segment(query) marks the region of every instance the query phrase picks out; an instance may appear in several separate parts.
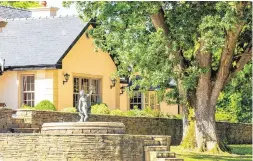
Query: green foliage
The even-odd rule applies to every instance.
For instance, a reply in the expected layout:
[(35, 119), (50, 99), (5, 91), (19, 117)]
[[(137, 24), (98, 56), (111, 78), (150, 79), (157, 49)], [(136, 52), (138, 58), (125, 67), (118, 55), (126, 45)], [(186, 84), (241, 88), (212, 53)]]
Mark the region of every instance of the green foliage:
[(39, 2), (37, 1), (0, 1), (0, 5), (5, 6), (19, 8), (23, 8), (25, 9), (35, 7), (40, 7)]
[(92, 106), (91, 107), (91, 113), (94, 114), (109, 114), (110, 112), (110, 111), (106, 104), (102, 103), (100, 104), (96, 104)]
[(77, 112), (77, 109), (74, 107), (67, 107), (60, 110), (62, 112), (74, 113)]
[[(235, 122), (241, 122), (248, 123), (252, 122), (252, 69), (252, 63), (250, 63), (245, 66), (243, 70), (239, 72), (235, 78), (225, 87), (224, 91), (220, 94), (217, 105), (217, 111), (216, 118), (218, 114), (218, 120), (222, 118), (220, 117), (225, 117), (229, 120)], [(226, 116), (223, 116), (225, 112)]]
[(116, 110), (111, 110), (110, 113), (110, 115), (117, 116), (125, 116), (126, 115), (125, 112), (122, 111), (118, 109), (114, 109)]
[(27, 105), (26, 104), (22, 104), (21, 107), (21, 109), (31, 110), (35, 110), (35, 108)]
[(187, 128), (189, 128), (184, 139), (180, 145), (181, 146), (186, 149), (192, 149), (196, 148), (197, 144), (195, 137), (196, 133), (195, 135), (195, 121), (191, 121), (189, 127)]
[(53, 103), (47, 100), (44, 100), (40, 102), (35, 106), (35, 110), (50, 111), (56, 111), (56, 109)]
[(236, 117), (236, 116), (230, 113), (223, 111), (218, 111), (217, 113), (216, 111), (215, 117), (216, 121), (220, 121), (231, 122), (237, 122)]
[(138, 109), (138, 107), (136, 106), (133, 107), (135, 108), (127, 111), (122, 111), (118, 109), (112, 110), (109, 109), (106, 105), (106, 104), (101, 103), (103, 104), (98, 104), (91, 106), (91, 113), (94, 114), (106, 114), (116, 116), (120, 116), (137, 117), (160, 117), (165, 118), (178, 119), (182, 119), (182, 116), (180, 115), (170, 115), (163, 113), (158, 110), (151, 109), (150, 107), (147, 107), (142, 110)]

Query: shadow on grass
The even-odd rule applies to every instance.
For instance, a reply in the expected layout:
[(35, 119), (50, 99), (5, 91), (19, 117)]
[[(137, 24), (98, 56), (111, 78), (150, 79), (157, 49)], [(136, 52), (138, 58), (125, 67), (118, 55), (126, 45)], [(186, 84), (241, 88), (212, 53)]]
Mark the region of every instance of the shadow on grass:
[(252, 161), (252, 145), (229, 145), (231, 148), (231, 153), (217, 154), (204, 153), (200, 153), (183, 149), (179, 146), (171, 146), (171, 151), (176, 153), (177, 158), (181, 158), (185, 160), (183, 161), (221, 161)]
[(199, 160), (204, 161), (237, 161), (235, 160), (240, 161), (251, 161), (252, 159), (252, 157), (250, 156), (229, 156), (213, 155), (209, 155), (193, 154), (179, 154), (178, 153), (177, 158), (182, 158), (186, 161), (195, 161)]
[(231, 152), (232, 154), (245, 155), (252, 155), (252, 145), (229, 145), (231, 148)]

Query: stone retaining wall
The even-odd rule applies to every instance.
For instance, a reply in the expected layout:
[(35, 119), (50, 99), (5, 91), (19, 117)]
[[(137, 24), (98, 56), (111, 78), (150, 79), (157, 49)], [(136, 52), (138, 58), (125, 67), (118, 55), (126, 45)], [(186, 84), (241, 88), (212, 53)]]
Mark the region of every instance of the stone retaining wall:
[[(126, 133), (136, 135), (167, 135), (171, 136), (172, 140), (172, 144), (175, 145), (180, 144), (182, 136), (182, 121), (178, 119), (155, 118), (139, 117), (124, 117), (120, 116), (98, 115), (91, 115), (88, 121), (115, 122), (122, 122), (126, 127)], [(31, 123), (33, 128), (41, 128), (43, 123), (52, 122), (74, 122), (79, 120), (79, 114), (75, 113), (51, 112), (45, 111), (17, 110), (17, 117), (24, 118), (26, 123)], [(223, 122), (217, 122), (218, 135), (223, 139), (227, 141), (231, 144), (252, 144), (252, 124), (231, 123)]]
[(0, 133), (3, 132), (7, 132), (8, 128), (12, 123), (12, 116), (13, 110), (7, 108), (1, 107), (0, 108)]
[[(9, 161), (17, 160), (22, 161), (51, 161), (49, 160), (58, 161), (76, 161), (87, 160), (91, 161), (95, 160), (112, 161), (144, 161), (144, 147), (147, 146), (160, 146), (158, 145), (169, 146), (170, 144), (170, 137), (164, 136), (141, 136), (113, 134), (113, 135), (68, 135), (54, 135), (32, 134), (0, 134), (0, 160)], [(157, 141), (162, 140), (164, 141)]]

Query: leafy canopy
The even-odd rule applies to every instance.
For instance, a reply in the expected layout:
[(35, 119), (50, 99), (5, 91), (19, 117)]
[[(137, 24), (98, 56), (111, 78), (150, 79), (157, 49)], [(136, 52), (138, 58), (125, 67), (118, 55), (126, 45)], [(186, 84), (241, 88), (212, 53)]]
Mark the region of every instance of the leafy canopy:
[(218, 113), (222, 113), (229, 114), (233, 121), (236, 122), (240, 122), (251, 123), (252, 121), (252, 63), (246, 65), (242, 71), (238, 73), (236, 77), (226, 86), (224, 90), (220, 95), (217, 105), (217, 109)]
[(33, 7), (38, 7), (40, 6), (38, 1), (0, 1), (0, 5), (5, 6), (19, 8), (23, 8), (25, 9)]
[[(238, 61), (237, 57), (244, 52), (251, 43), (252, 33), (252, 14), (251, 12), (252, 8), (251, 3), (247, 4), (243, 9), (244, 12), (239, 12), (238, 7), (240, 2), (149, 2), (93, 2), (88, 1), (84, 2), (75, 2), (76, 6), (81, 18), (86, 20), (95, 19), (94, 25), (97, 26), (88, 31), (93, 38), (97, 47), (115, 56), (115, 62), (118, 63), (118, 76), (129, 76), (133, 81), (133, 85), (131, 89), (138, 85), (144, 91), (152, 87), (160, 86), (159, 92), (161, 97), (162, 96), (176, 96), (170, 92), (166, 91), (170, 78), (177, 80), (179, 79), (183, 81), (184, 88), (188, 91), (194, 90), (198, 83), (197, 79), (200, 73), (207, 72), (209, 69), (200, 68), (197, 62), (196, 51), (200, 49), (204, 52), (210, 52), (212, 56), (211, 69), (212, 75), (211, 79), (215, 79), (215, 76), (219, 68), (222, 51), (225, 44), (226, 32), (235, 30), (239, 21), (244, 23), (242, 31), (238, 39), (234, 53), (233, 65), (230, 70), (233, 71), (238, 67)], [(161, 7), (162, 7), (166, 24), (168, 27), (168, 33), (161, 29), (156, 30), (152, 22), (151, 15), (158, 12)], [(181, 71), (174, 69), (179, 64), (179, 60), (175, 53), (180, 52), (184, 58), (185, 68)], [(135, 80), (135, 74), (141, 75), (142, 79)], [(65, 7), (74, 2), (64, 2)]]

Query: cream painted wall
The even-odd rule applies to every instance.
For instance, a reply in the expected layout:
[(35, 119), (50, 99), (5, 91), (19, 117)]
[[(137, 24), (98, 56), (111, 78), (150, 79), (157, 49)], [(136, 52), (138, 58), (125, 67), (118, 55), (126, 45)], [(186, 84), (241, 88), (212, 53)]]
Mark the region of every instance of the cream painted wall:
[(18, 81), (17, 72), (13, 71), (9, 71), (11, 72), (3, 72), (5, 73), (1, 76), (0, 77), (0, 102), (2, 103), (6, 103), (7, 106), (12, 108), (13, 109), (17, 109), (18, 107)]
[(35, 75), (35, 105), (41, 101), (44, 100), (48, 100), (52, 102), (57, 106), (57, 101), (54, 96), (55, 96), (53, 77), (56, 71), (57, 70), (32, 70), (28, 71), (9, 71), (5, 72), (1, 77), (0, 75), (0, 102), (2, 103), (6, 103), (8, 107), (10, 107), (13, 109), (19, 109), (22, 104), (22, 97), (21, 93), (22, 81), (22, 75)]
[[(101, 89), (102, 102), (107, 104), (110, 109), (114, 109), (120, 106), (119, 91), (120, 86), (117, 82), (116, 87), (110, 88), (111, 83), (110, 78), (112, 74), (116, 71), (116, 67), (109, 54), (105, 53), (101, 51), (95, 52), (95, 47), (93, 44), (93, 38), (87, 38), (84, 33), (79, 40), (63, 60), (62, 65), (62, 69), (58, 71), (58, 109), (69, 107), (73, 107), (73, 77), (77, 77), (96, 78), (101, 80)], [(70, 74), (69, 81), (63, 85), (64, 75), (66, 73)]]
[(41, 101), (44, 100), (48, 100), (52, 102), (54, 102), (53, 95), (53, 71), (49, 70), (39, 70), (36, 72), (35, 83), (35, 105)]
[(169, 105), (165, 102), (161, 102), (160, 104), (160, 108), (161, 112), (167, 113), (173, 115), (177, 115), (178, 113), (178, 105), (176, 104), (169, 104)]
[(19, 83), (18, 92), (19, 98), (18, 105), (21, 106), (22, 104), (21, 92), (22, 88), (22, 76), (25, 75), (35, 75), (35, 105), (39, 103), (40, 101), (44, 100), (48, 100), (55, 104), (57, 107), (57, 104), (54, 99), (54, 81), (53, 77), (55, 72), (57, 72), (57, 70), (28, 70), (26, 71), (18, 71), (17, 74), (18, 79)]

